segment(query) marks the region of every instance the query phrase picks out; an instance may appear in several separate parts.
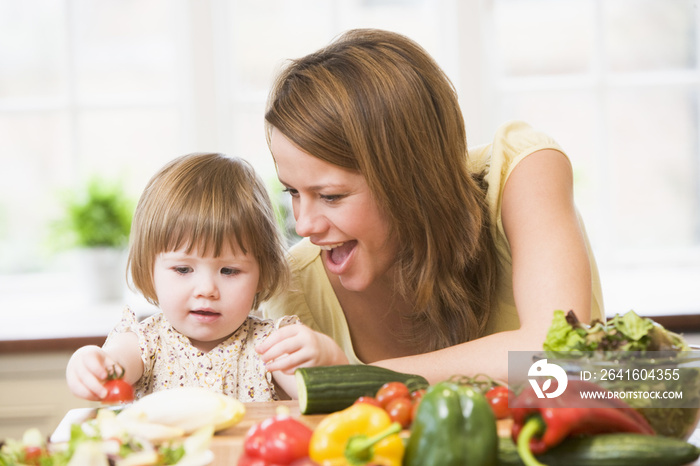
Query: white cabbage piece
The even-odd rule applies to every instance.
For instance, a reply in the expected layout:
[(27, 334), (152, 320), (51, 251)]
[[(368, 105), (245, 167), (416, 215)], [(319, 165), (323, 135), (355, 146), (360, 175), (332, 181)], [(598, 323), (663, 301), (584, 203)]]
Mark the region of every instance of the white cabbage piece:
[(216, 431), (232, 426), (241, 420), (245, 412), (244, 405), (237, 399), (200, 387), (179, 387), (149, 394), (122, 410), (117, 416), (118, 421), (136, 420), (153, 424), (159, 424), (182, 429), (186, 433), (190, 433), (204, 426), (213, 426)]

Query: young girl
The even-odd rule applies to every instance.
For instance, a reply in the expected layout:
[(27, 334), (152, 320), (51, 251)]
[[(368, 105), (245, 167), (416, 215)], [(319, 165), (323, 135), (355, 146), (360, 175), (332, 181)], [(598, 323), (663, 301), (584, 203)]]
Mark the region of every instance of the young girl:
[[(128, 264), (133, 283), (148, 301), (160, 307), (161, 311), (139, 323), (132, 311), (127, 308), (121, 321), (109, 335), (103, 347), (87, 346), (76, 351), (67, 365), (67, 383), (76, 396), (95, 401), (105, 398), (107, 392), (103, 384), (111, 368), (117, 364), (125, 370), (125, 380), (134, 385), (136, 398), (155, 391), (182, 386), (202, 386), (233, 396), (242, 401), (266, 401), (297, 395), (293, 372), (296, 367), (347, 363), (347, 359), (333, 340), (302, 325), (296, 316), (284, 316), (273, 321), (255, 318), (248, 313), (286, 285), (288, 272), (270, 201), (263, 184), (246, 161), (217, 154), (191, 154), (172, 160), (150, 180), (137, 206), (132, 227)], [(255, 347), (283, 325), (285, 330), (259, 354)], [(280, 364), (272, 374), (267, 371), (262, 357)]]

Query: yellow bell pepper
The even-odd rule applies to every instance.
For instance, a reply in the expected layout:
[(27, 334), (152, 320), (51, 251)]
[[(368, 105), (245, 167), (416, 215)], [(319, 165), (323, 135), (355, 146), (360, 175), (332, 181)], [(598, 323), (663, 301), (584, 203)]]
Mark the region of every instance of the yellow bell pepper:
[(399, 435), (401, 428), (400, 424), (391, 422), (388, 414), (381, 408), (364, 403), (359, 403), (343, 410), (331, 414), (322, 420), (312, 434), (309, 447), (309, 455), (312, 460), (324, 466), (357, 466), (369, 464), (383, 466), (401, 466), (404, 452), (404, 444)]

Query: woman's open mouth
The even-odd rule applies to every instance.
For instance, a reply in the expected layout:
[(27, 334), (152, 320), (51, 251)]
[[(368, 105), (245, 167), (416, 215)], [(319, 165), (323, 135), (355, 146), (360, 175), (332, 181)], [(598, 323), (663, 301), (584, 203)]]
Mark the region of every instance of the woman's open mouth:
[(357, 240), (347, 241), (347, 242), (324, 246), (321, 246), (321, 249), (326, 251), (326, 263), (329, 270), (330, 271), (335, 274), (341, 274), (345, 269), (349, 259), (357, 244)]

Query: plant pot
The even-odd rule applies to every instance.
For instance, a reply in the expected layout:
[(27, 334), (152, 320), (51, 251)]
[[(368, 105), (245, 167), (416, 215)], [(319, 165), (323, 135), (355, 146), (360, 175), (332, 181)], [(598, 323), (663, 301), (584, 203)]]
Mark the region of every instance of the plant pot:
[(82, 282), (81, 286), (84, 290), (89, 301), (96, 302), (123, 301), (126, 289), (126, 253), (124, 249), (103, 247), (81, 249), (79, 262), (81, 270)]

